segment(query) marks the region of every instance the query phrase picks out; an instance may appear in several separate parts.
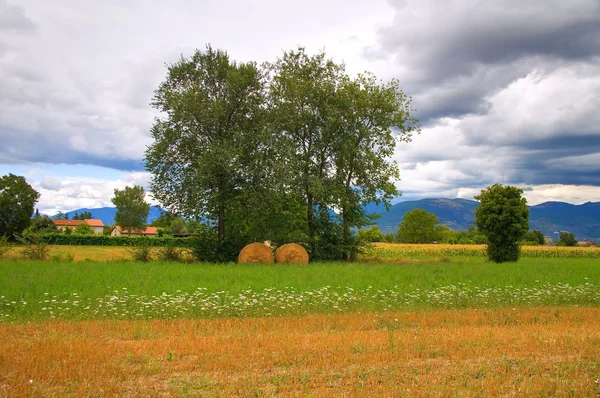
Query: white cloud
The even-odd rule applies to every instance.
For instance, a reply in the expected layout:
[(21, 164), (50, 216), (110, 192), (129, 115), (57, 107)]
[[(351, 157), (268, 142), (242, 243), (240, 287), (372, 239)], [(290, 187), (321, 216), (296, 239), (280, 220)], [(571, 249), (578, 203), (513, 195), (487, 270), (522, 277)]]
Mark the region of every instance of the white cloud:
[(46, 177), (40, 182), (40, 186), (45, 189), (53, 191), (59, 191), (62, 186), (62, 185), (61, 181), (55, 178), (50, 177)]

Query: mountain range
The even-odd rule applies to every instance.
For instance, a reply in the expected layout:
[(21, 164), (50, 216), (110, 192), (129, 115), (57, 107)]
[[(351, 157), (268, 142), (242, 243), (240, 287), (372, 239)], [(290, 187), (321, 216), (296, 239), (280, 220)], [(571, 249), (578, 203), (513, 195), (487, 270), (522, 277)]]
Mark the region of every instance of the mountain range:
[[(590, 202), (580, 205), (576, 205), (560, 202), (546, 202), (535, 206), (529, 206), (530, 212), (529, 220), (530, 230), (539, 230), (546, 236), (556, 240), (560, 232), (565, 231), (572, 232), (578, 240), (591, 240), (600, 241), (600, 202)], [(441, 223), (446, 225), (455, 230), (466, 231), (475, 220), (474, 212), (480, 203), (465, 199), (455, 199), (434, 198), (415, 201), (400, 202), (392, 206), (388, 212), (381, 206), (370, 205), (365, 209), (382, 215), (376, 222), (383, 233), (396, 232), (405, 213), (416, 208), (420, 208), (436, 215)]]
[[(600, 241), (600, 202), (590, 202), (580, 205), (576, 205), (560, 202), (548, 202), (530, 207), (530, 230), (539, 230), (546, 236), (556, 240), (559, 232), (564, 231), (572, 232), (578, 240), (589, 240)], [(384, 206), (372, 204), (365, 206), (365, 210), (369, 213), (378, 213), (381, 217), (375, 222), (384, 233), (396, 232), (400, 223), (406, 212), (418, 208), (423, 209), (436, 215), (440, 222), (457, 231), (466, 231), (475, 220), (474, 212), (479, 203), (472, 200), (460, 199), (430, 198), (416, 201), (408, 201), (396, 203), (387, 212)], [(116, 208), (112, 207), (89, 209), (85, 208), (67, 212), (71, 219), (75, 213), (90, 212), (95, 219), (101, 219), (105, 225), (111, 225), (114, 221)], [(161, 210), (158, 206), (151, 206), (147, 223), (151, 223), (160, 216)]]

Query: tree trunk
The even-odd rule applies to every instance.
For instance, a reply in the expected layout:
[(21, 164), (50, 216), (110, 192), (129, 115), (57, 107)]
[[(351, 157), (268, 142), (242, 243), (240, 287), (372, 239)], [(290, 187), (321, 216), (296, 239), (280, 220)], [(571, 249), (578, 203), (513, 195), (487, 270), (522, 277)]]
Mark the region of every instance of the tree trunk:
[(313, 202), (313, 198), (311, 194), (307, 194), (307, 220), (309, 231), (309, 244), (312, 251), (314, 251), (315, 237), (314, 217)]
[(225, 228), (224, 221), (225, 211), (224, 206), (222, 203), (219, 207), (218, 226), (218, 240), (223, 242), (225, 234)]
[[(347, 208), (346, 206), (343, 206), (341, 210), (342, 214), (343, 239), (343, 245), (348, 245), (350, 237), (350, 226), (348, 221)], [(350, 259), (346, 250), (344, 250), (343, 255), (343, 260), (346, 261)]]

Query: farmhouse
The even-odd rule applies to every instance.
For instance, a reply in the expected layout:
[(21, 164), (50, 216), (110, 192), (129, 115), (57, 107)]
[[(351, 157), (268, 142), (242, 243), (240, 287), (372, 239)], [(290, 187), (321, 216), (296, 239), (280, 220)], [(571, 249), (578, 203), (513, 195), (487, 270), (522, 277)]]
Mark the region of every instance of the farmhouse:
[(91, 228), (95, 234), (102, 234), (104, 226), (102, 220), (95, 219), (77, 220), (71, 220), (53, 219), (54, 224), (56, 225), (59, 230), (64, 231), (68, 227), (74, 230), (78, 225), (83, 224), (88, 224)]
[(140, 234), (140, 231), (131, 231), (131, 233), (130, 234), (128, 230), (123, 229), (119, 226), (116, 226), (112, 229), (111, 234), (113, 236), (125, 235), (136, 236), (141, 236), (139, 235), (148, 236), (153, 236), (157, 235), (157, 227), (146, 227)]

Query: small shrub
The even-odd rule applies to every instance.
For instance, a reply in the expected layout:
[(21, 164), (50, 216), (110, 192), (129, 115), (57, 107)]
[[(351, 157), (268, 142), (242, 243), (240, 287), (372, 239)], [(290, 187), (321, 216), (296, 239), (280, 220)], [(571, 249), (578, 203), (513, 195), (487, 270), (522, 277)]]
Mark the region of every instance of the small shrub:
[(0, 259), (2, 259), (12, 248), (13, 247), (8, 240), (9, 239), (5, 236), (1, 236), (3, 237), (0, 237)]
[(181, 255), (180, 250), (171, 243), (168, 244), (168, 245), (160, 249), (159, 253), (158, 251), (158, 256), (161, 261), (172, 262), (179, 262), (181, 259)]
[(130, 250), (133, 260), (139, 262), (150, 262), (152, 255), (152, 248), (148, 239), (140, 239), (137, 245), (131, 248)]
[(68, 252), (63, 252), (65, 253), (56, 253), (52, 255), (50, 257), (52, 261), (59, 262), (73, 262), (74, 260), (74, 256), (72, 253)]
[(21, 243), (25, 244), (22, 253), (23, 257), (30, 260), (35, 260), (44, 261), (48, 259), (51, 251), (51, 248), (45, 240), (43, 234), (39, 233), (29, 233), (26, 239), (20, 239)]
[(216, 233), (211, 230), (206, 230), (201, 232), (192, 239), (192, 252), (194, 257), (199, 261), (218, 263), (231, 262), (235, 262), (240, 252), (249, 242), (248, 238), (239, 236), (228, 237), (221, 241), (219, 241)]

